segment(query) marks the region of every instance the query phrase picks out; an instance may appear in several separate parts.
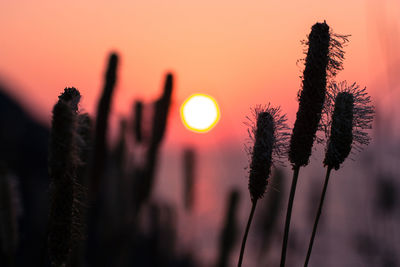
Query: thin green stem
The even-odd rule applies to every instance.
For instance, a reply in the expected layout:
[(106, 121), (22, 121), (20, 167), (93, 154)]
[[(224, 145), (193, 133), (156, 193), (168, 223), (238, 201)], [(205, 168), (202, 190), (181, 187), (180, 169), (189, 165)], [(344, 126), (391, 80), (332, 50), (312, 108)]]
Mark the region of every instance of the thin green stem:
[(333, 168), (329, 167), (327, 169), (324, 185), (321, 197), (319, 206), (315, 220), (311, 237), (305, 262), (304, 267), (308, 266), (308, 263), (310, 258), (314, 240), (316, 233), (317, 228), (319, 220), (322, 210), (324, 199), (325, 197), (328, 184), (331, 170)]
[(241, 267), (243, 258), (244, 251), (246, 243), (247, 237), (249, 230), (253, 217), (257, 202), (257, 200), (254, 200), (252, 206), (251, 211), (249, 217), (245, 232), (244, 236), (243, 237), (240, 254), (238, 263), (238, 267)]
[(286, 217), (284, 235), (282, 247), (281, 260), (280, 267), (284, 267), (285, 266), (286, 254), (287, 247), (289, 235), (290, 223), (293, 204), (296, 189), (297, 181), (299, 173), (300, 166), (295, 166), (293, 170), (293, 176), (291, 188), (288, 205)]

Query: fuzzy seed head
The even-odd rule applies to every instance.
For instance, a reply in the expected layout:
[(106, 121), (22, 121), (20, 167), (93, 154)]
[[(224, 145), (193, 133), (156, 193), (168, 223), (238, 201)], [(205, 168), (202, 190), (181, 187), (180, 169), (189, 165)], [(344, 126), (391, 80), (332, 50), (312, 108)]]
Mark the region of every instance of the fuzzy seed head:
[(82, 190), (80, 185), (76, 181), (77, 169), (81, 163), (77, 143), (79, 139), (77, 131), (78, 121), (78, 105), (80, 97), (79, 91), (74, 88), (68, 88), (59, 96), (59, 100), (53, 108), (52, 126), (50, 135), (49, 158), (49, 174), (51, 179), (50, 190), (51, 205), (50, 207), (48, 227), (48, 247), (50, 260), (53, 266), (64, 266), (69, 259), (73, 243), (79, 235), (79, 231), (78, 196)]
[(355, 83), (348, 85), (345, 81), (338, 83), (333, 82), (330, 86), (327, 96), (327, 104), (324, 110), (323, 123), (325, 130), (327, 142), (326, 150), (325, 154), (324, 165), (337, 170), (351, 152), (353, 147), (357, 152), (361, 150), (363, 146), (369, 144), (370, 138), (368, 134), (365, 130), (370, 129), (374, 114), (374, 107), (370, 105), (371, 100), (366, 91), (366, 88), (361, 88)]
[(63, 93), (58, 97), (60, 101), (63, 101), (70, 104), (73, 111), (76, 112), (77, 112), (78, 108), (78, 104), (80, 100), (81, 96), (79, 91), (76, 88), (72, 87), (70, 88), (65, 88)]
[(256, 201), (262, 197), (266, 189), (267, 183), (267, 179), (270, 175), (272, 162), (272, 152), (274, 141), (274, 122), (272, 116), (267, 112), (263, 112), (258, 115), (257, 122), (257, 126), (251, 164), (250, 167), (249, 188), (252, 201)]
[(316, 23), (312, 28), (308, 43), (309, 47), (305, 63), (302, 86), (302, 90), (299, 97), (299, 106), (293, 131), (290, 142), (289, 159), (293, 166), (304, 166), (308, 164), (309, 159), (321, 116), (326, 92), (327, 70), (329, 59), (329, 53), (330, 39), (329, 26), (325, 23)]
[(328, 146), (325, 157), (324, 165), (335, 168), (336, 170), (339, 169), (340, 164), (344, 162), (351, 150), (351, 146), (353, 141), (353, 133), (352, 135), (353, 121), (354, 99), (353, 95), (347, 92), (342, 92), (337, 95), (335, 103), (334, 110), (332, 117), (332, 121), (330, 138), (328, 142)]
[[(280, 115), (280, 108), (273, 108), (269, 105), (266, 107), (257, 106), (253, 111), (256, 122), (253, 124), (248, 124), (250, 127), (249, 134), (253, 142), (252, 146), (247, 149), (251, 157), (249, 172), (249, 189), (251, 198), (253, 202), (263, 197), (271, 171), (271, 166), (282, 157), (282, 154), (286, 153), (287, 147), (286, 142), (288, 137), (286, 121), (286, 115)], [(250, 122), (252, 121), (248, 118)]]

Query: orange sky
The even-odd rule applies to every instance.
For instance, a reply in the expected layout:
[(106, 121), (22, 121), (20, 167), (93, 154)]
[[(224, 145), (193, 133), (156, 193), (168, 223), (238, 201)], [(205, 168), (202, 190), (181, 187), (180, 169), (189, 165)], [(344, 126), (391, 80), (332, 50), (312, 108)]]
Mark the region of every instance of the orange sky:
[[(176, 74), (174, 101), (168, 136), (169, 143), (201, 143), (216, 144), (222, 141), (242, 141), (247, 131), (242, 123), (251, 106), (270, 102), (274, 105), (280, 105), (289, 118), (291, 127), (297, 108), (296, 96), (300, 83), (301, 67), (296, 65), (296, 60), (302, 57), (302, 48), (300, 41), (309, 33), (311, 25), (325, 19), (335, 32), (352, 35), (346, 53), (345, 68), (337, 78), (357, 82), (368, 87), (372, 95), (391, 84), (384, 73), (392, 73), (386, 68), (399, 62), (399, 52), (393, 53), (398, 48), (399, 38), (392, 40), (393, 32), (399, 33), (400, 4), (396, 1), (316, 1), (182, 1), (100, 1), (18, 1), (0, 1), (0, 78), (16, 89), (15, 94), (44, 120), (49, 122), (51, 107), (65, 86), (76, 86), (83, 95), (82, 107), (93, 114), (102, 85), (102, 79), (108, 51), (116, 50), (121, 56), (119, 76), (113, 107), (113, 124), (120, 116), (130, 114), (130, 107), (134, 99), (139, 98), (149, 101), (160, 94), (165, 73), (170, 70)], [(186, 130), (179, 120), (179, 105), (186, 97), (195, 92), (205, 93), (215, 97), (221, 106), (221, 121), (214, 130), (204, 135), (199, 135)]]
[[(244, 123), (252, 105), (269, 103), (280, 105), (289, 118), (289, 126), (292, 126), (298, 106), (296, 95), (299, 89), (302, 66), (296, 66), (296, 61), (304, 56), (301, 42), (310, 31), (312, 24), (325, 20), (338, 34), (351, 34), (343, 70), (338, 76), (338, 80), (356, 81), (362, 86), (367, 86), (375, 104), (380, 107), (389, 102), (397, 104), (387, 109), (391, 114), (398, 104), (400, 85), (400, 0), (340, 0), (332, 1), (310, 0), (297, 1), (263, 0), (246, 1), (230, 0), (144, 0), (140, 1), (78, 0), (63, 1), (45, 0), (0, 0), (0, 81), (15, 89), (12, 93), (40, 119), (49, 124), (53, 105), (64, 88), (70, 85), (78, 88), (83, 96), (81, 107), (93, 115), (99, 97), (108, 53), (114, 50), (120, 54), (120, 64), (111, 120), (115, 127), (120, 117), (129, 115), (133, 101), (139, 98), (149, 102), (161, 93), (165, 72), (172, 71), (175, 75), (175, 87), (173, 104), (156, 189), (157, 195), (181, 203), (181, 144), (191, 144), (199, 150), (200, 165), (198, 172), (196, 217), (198, 230), (189, 221), (189, 237), (200, 239), (199, 254), (212, 258), (217, 243), (206, 239), (217, 236), (224, 209), (224, 197), (234, 185), (244, 191), (247, 187), (246, 155), (242, 150), (247, 133)], [(205, 93), (215, 97), (221, 109), (220, 123), (207, 134), (198, 134), (188, 131), (182, 124), (179, 117), (179, 105), (192, 93)], [(247, 191), (241, 209), (241, 218), (247, 215), (250, 203)], [(314, 166), (323, 167), (319, 161)]]

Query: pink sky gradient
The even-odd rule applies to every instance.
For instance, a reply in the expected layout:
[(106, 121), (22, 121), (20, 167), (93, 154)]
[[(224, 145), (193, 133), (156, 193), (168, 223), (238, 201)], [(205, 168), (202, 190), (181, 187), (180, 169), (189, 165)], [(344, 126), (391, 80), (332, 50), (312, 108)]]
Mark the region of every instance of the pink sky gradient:
[[(247, 189), (246, 155), (242, 150), (248, 132), (243, 122), (253, 106), (270, 102), (287, 113), (290, 128), (293, 124), (298, 106), (296, 98), (303, 67), (295, 62), (304, 57), (300, 41), (305, 39), (314, 23), (326, 21), (337, 34), (351, 34), (346, 51), (343, 71), (339, 73), (337, 80), (347, 80), (367, 87), (376, 105), (380, 107), (399, 99), (400, 74), (400, 1), (349, 0), (325, 1), (316, 0), (300, 1), (227, 1), (156, 0), (138, 1), (58, 1), (2, 0), (0, 6), (0, 82), (6, 83), (12, 92), (35, 116), (49, 125), (52, 107), (65, 86), (77, 87), (83, 96), (81, 106), (93, 116), (103, 84), (103, 76), (109, 51), (117, 51), (120, 56), (118, 79), (112, 107), (111, 123), (116, 126), (120, 117), (130, 117), (134, 99), (141, 99), (149, 103), (161, 94), (165, 74), (171, 70), (175, 75), (173, 101), (156, 188), (156, 196), (169, 199), (176, 203), (181, 203), (181, 146), (193, 146), (199, 150), (198, 205), (194, 219), (200, 227), (192, 235), (198, 238), (216, 237), (222, 220), (226, 195), (234, 185), (243, 191), (240, 219), (242, 224), (250, 204)], [(221, 111), (221, 119), (217, 126), (207, 134), (192, 133), (183, 126), (179, 117), (179, 109), (182, 102), (192, 93), (204, 93), (213, 96), (218, 101)], [(200, 245), (206, 261), (215, 256), (217, 242), (208, 240)], [(387, 110), (400, 116), (400, 108)], [(323, 165), (319, 161), (315, 166), (321, 169)], [(112, 136), (117, 136), (114, 126)]]
[[(242, 123), (251, 106), (270, 102), (274, 105), (280, 105), (292, 124), (297, 109), (296, 94), (299, 88), (302, 67), (296, 65), (296, 60), (303, 58), (301, 42), (309, 32), (312, 24), (326, 20), (336, 33), (352, 35), (346, 51), (345, 69), (339, 74), (338, 79), (346, 79), (368, 87), (372, 96), (376, 93), (378, 81), (387, 73), (386, 66), (400, 57), (391, 53), (391, 37), (394, 30), (398, 29), (399, 21), (393, 20), (399, 13), (400, 3), (393, 1), (376, 3), (372, 1), (337, 1), (329, 3), (322, 1), (290, 2), (274, 1), (153, 1), (71, 1), (21, 1), (1, 1), (0, 32), (0, 78), (19, 90), (13, 93), (25, 103), (44, 121), (49, 122), (51, 108), (60, 92), (67, 86), (76, 86), (83, 95), (82, 107), (93, 115), (102, 84), (102, 78), (108, 52), (115, 50), (121, 56), (116, 94), (113, 103), (113, 123), (121, 116), (128, 116), (134, 99), (150, 101), (160, 94), (165, 72), (170, 71), (177, 75), (171, 121), (169, 143), (208, 143), (243, 140), (246, 130)], [(194, 134), (184, 128), (179, 118), (179, 106), (186, 97), (195, 92), (207, 93), (215, 97), (220, 104), (222, 116), (219, 125), (207, 135)]]

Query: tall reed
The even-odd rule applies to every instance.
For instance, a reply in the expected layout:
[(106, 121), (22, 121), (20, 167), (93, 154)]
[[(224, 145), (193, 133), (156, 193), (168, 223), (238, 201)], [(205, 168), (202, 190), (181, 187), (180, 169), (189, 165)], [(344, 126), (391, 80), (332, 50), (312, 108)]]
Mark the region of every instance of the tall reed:
[(278, 229), (279, 224), (281, 221), (280, 213), (283, 206), (285, 191), (285, 184), (286, 180), (285, 174), (283, 168), (275, 168), (272, 174), (269, 187), (266, 192), (266, 196), (262, 203), (262, 209), (261, 214), (256, 222), (256, 227), (258, 228), (258, 232), (257, 236), (261, 244), (259, 252), (258, 259), (261, 260), (265, 257), (273, 243), (279, 232)]
[(196, 157), (195, 150), (192, 148), (186, 148), (183, 153), (183, 158), (184, 180), (184, 188), (183, 192), (184, 196), (183, 195), (185, 209), (189, 212), (192, 211), (194, 203), (195, 178), (196, 170)]
[(238, 206), (240, 198), (240, 193), (236, 190), (232, 190), (229, 195), (227, 203), (226, 215), (225, 216), (224, 226), (221, 233), (219, 247), (219, 253), (216, 267), (224, 267), (229, 266), (229, 257), (235, 245), (237, 237), (237, 220), (236, 215), (237, 217)]
[(152, 123), (151, 135), (145, 157), (145, 165), (143, 168), (136, 170), (135, 193), (135, 212), (137, 213), (143, 203), (148, 200), (151, 193), (155, 177), (155, 172), (158, 160), (158, 156), (162, 141), (165, 135), (171, 102), (173, 87), (173, 77), (172, 73), (168, 73), (166, 76), (164, 88), (163, 92), (160, 98), (155, 101), (154, 106), (154, 111)]
[(54, 107), (50, 137), (49, 154), (49, 175), (51, 180), (50, 189), (51, 202), (48, 225), (48, 250), (50, 259), (52, 266), (67, 266), (70, 259), (70, 255), (76, 240), (80, 238), (81, 228), (81, 220), (79, 212), (81, 204), (77, 196), (83, 191), (76, 180), (77, 170), (80, 163), (77, 141), (78, 104), (81, 98), (79, 91), (74, 88), (66, 88), (63, 93), (59, 96), (59, 100)]
[(14, 266), (18, 242), (18, 233), (17, 214), (16, 199), (17, 195), (12, 185), (11, 181), (11, 177), (7, 171), (6, 167), (0, 161), (0, 264), (4, 264), (9, 267)]
[(325, 180), (317, 213), (314, 224), (312, 233), (304, 266), (307, 266), (310, 258), (314, 240), (325, 197), (330, 175), (332, 169), (338, 170), (350, 153), (353, 147), (359, 151), (363, 146), (368, 144), (370, 140), (368, 133), (364, 130), (370, 129), (373, 118), (374, 110), (370, 103), (370, 97), (367, 95), (366, 88), (361, 89), (358, 85), (354, 83), (348, 86), (346, 82), (340, 83), (332, 83), (330, 93), (328, 99), (329, 104), (327, 110), (328, 121), (327, 128), (327, 143), (324, 164), (327, 168)]
[(143, 139), (142, 127), (143, 121), (143, 102), (141, 101), (135, 101), (134, 108), (134, 114), (133, 127), (133, 131), (136, 142), (141, 143)]
[(290, 141), (289, 158), (293, 168), (293, 176), (286, 217), (284, 235), (282, 246), (281, 260), (280, 267), (285, 266), (287, 245), (289, 237), (289, 233), (292, 209), (294, 200), (298, 176), (300, 168), (308, 164), (316, 134), (319, 127), (322, 111), (324, 106), (326, 91), (326, 86), (328, 78), (336, 75), (336, 72), (342, 69), (343, 52), (342, 48), (344, 43), (347, 42), (347, 36), (336, 35), (330, 32), (330, 28), (325, 22), (314, 24), (305, 44), (308, 45), (308, 49), (305, 60), (305, 67), (302, 79), (302, 89), (299, 93), (299, 107)]
[(110, 53), (107, 69), (104, 78), (104, 86), (102, 94), (97, 107), (97, 114), (95, 126), (95, 133), (93, 155), (93, 159), (92, 174), (90, 188), (91, 197), (95, 198), (102, 185), (103, 175), (105, 171), (105, 166), (107, 154), (107, 136), (108, 122), (114, 90), (117, 78), (118, 56), (116, 53)]
[(77, 138), (80, 161), (81, 161), (77, 171), (77, 176), (79, 183), (87, 187), (88, 183), (89, 168), (91, 163), (92, 149), (93, 142), (92, 137), (92, 130), (93, 124), (91, 119), (88, 113), (83, 113), (78, 115)]
[(279, 158), (284, 151), (287, 138), (287, 133), (285, 132), (287, 128), (285, 115), (280, 115), (280, 108), (274, 108), (269, 105), (266, 107), (256, 107), (253, 112), (256, 120), (255, 124), (250, 124), (252, 130), (248, 129), (250, 137), (253, 141), (253, 145), (248, 149), (251, 156), (249, 175), (249, 184), (248, 186), (252, 203), (252, 206), (243, 239), (239, 258), (238, 265), (240, 267), (242, 263), (246, 241), (256, 206), (258, 200), (264, 196), (273, 163), (273, 157)]
[(85, 251), (83, 240), (86, 239), (87, 231), (87, 224), (86, 224), (88, 213), (87, 215), (88, 206), (88, 195), (87, 188), (89, 180), (89, 175), (92, 152), (92, 121), (88, 113), (78, 114), (76, 134), (76, 140), (79, 157), (79, 164), (77, 168), (75, 186), (76, 189), (74, 194), (76, 199), (76, 202), (81, 204), (74, 209), (74, 215), (76, 219), (76, 224), (81, 226), (73, 234), (78, 242), (73, 248), (71, 258), (71, 265), (75, 267), (83, 266)]

